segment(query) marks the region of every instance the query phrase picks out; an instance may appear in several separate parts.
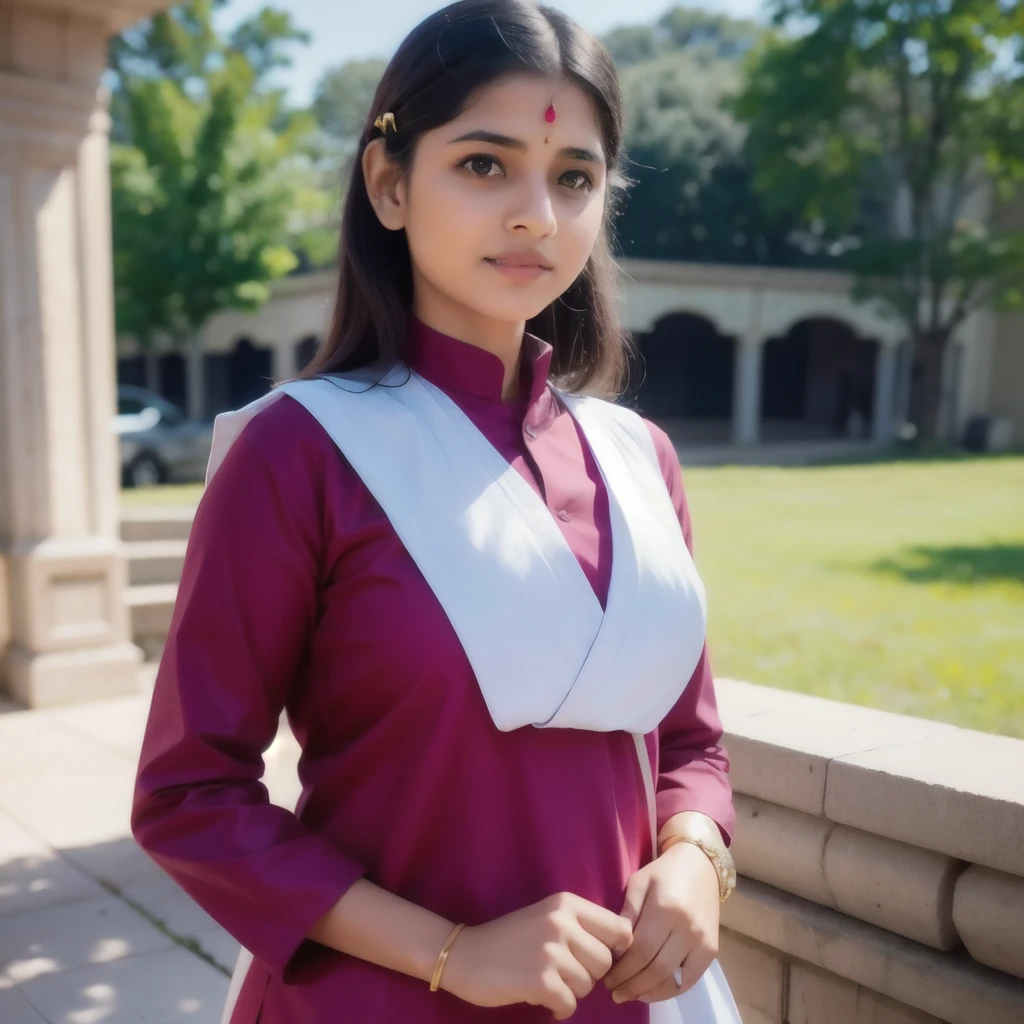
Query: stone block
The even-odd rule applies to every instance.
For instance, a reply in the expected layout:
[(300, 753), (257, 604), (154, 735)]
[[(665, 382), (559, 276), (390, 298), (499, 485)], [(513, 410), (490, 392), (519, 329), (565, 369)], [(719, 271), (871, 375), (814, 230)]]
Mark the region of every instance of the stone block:
[(1018, 1019), (1024, 1000), (1024, 982), (976, 963), (964, 953), (941, 953), (920, 944), (743, 877), (734, 896), (723, 905), (721, 925), (776, 950), (952, 1024), (1007, 1024)]
[(0, 965), (6, 965), (7, 976), (19, 985), (35, 978), (77, 968), (90, 963), (101, 963), (172, 947), (173, 941), (116, 897), (106, 896), (0, 919)]
[(34, 654), (15, 647), (9, 649), (5, 660), (7, 684), (14, 699), (29, 708), (43, 708), (83, 701), (116, 697), (137, 692), (139, 670), (143, 660), (142, 651), (132, 643), (125, 642), (110, 645)]
[(791, 966), (788, 992), (786, 1024), (944, 1024), (940, 1019), (888, 999), (836, 976), (800, 963), (795, 963)]
[[(4, 990), (0, 975), (0, 1020), (5, 1024), (50, 1024), (32, 1005), (20, 991), (13, 987)], [(4, 11), (0, 8), (0, 22)]]
[(909, 735), (894, 743), (873, 749), (838, 756), (830, 765), (824, 813), (833, 821), (1012, 874), (1024, 877), (1024, 742), (1018, 739), (954, 728), (936, 735), (914, 738)]
[(14, 7), (10, 15), (11, 49), (15, 70), (28, 75), (54, 79), (61, 77), (63, 70), (62, 19), (56, 12), (34, 11), (27, 6)]
[(843, 826), (836, 826), (824, 850), (824, 873), (837, 910), (940, 950), (951, 950), (960, 943), (953, 921), (952, 907), (954, 886), (963, 866), (961, 862), (947, 856)]
[(217, 923), (179, 886), (165, 873), (161, 872), (132, 880), (120, 887), (120, 892), (126, 899), (139, 906), (162, 923), (172, 934), (183, 938), (193, 938), (216, 927)]
[(954, 726), (749, 684), (727, 683), (721, 687), (725, 742), (732, 761), (731, 778), (736, 792), (814, 815), (824, 815), (826, 770), (836, 758), (916, 737), (938, 735), (957, 730)]
[[(11, 639), (11, 629), (9, 603), (7, 560), (5, 555), (0, 551), (0, 658)], [(0, 675), (0, 685), (4, 681)]]
[[(54, 905), (103, 896), (105, 892), (98, 884), (67, 860), (35, 839), (6, 815), (0, 813), (0, 925), (5, 917)], [(0, 972), (4, 964), (0, 955)]]
[(240, 949), (240, 944), (224, 929), (217, 927), (197, 934), (195, 938), (202, 951), (213, 958), (218, 965), (225, 970), (233, 973)]
[(718, 958), (740, 1010), (744, 1024), (783, 1024), (786, 963), (780, 953), (723, 927), (720, 932), (720, 942)]
[(835, 906), (823, 869), (823, 856), (828, 836), (834, 825), (826, 819), (738, 794), (734, 800), (737, 816), (733, 851), (738, 873), (827, 906)]
[(953, 902), (953, 919), (966, 948), (976, 961), (1024, 979), (1024, 879), (973, 864), (960, 877), (956, 886)]
[(122, 509), (120, 521), (120, 537), (127, 542), (141, 542), (171, 540), (186, 541), (190, 534), (194, 518), (194, 509), (186, 507), (140, 507)]
[[(130, 763), (133, 770), (137, 764), (149, 709), (149, 700), (139, 692), (131, 696), (56, 708), (50, 711), (46, 717), (79, 736), (85, 737), (124, 757)], [(142, 683), (136, 683), (140, 691)]]
[(21, 986), (25, 995), (46, 1020), (68, 1024), (95, 1022), (159, 1021), (168, 1024), (178, 1021), (213, 1022), (219, 1020), (226, 996), (229, 979), (225, 974), (202, 959), (179, 947), (131, 957), (109, 963), (92, 965), (35, 979)]

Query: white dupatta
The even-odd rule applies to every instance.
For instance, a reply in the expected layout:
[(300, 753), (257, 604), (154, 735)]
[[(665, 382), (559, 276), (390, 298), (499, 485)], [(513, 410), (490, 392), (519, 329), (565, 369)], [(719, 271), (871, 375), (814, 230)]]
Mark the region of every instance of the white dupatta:
[[(445, 393), (403, 365), (388, 372), (377, 385), (368, 371), (285, 384), (243, 409), (217, 417), (207, 479), (211, 479), (248, 421), (284, 395), (294, 398), (316, 418), (375, 497), (445, 611), (467, 655), (496, 728), (508, 731), (526, 726), (631, 732), (636, 740), (656, 848), (653, 778), (642, 735), (655, 730), (681, 695), (702, 654), (706, 625), (704, 589), (683, 539), (647, 427), (636, 414), (601, 400), (558, 394), (584, 433), (607, 487), (612, 536), (612, 573), (604, 610), (545, 504)], [(652, 1005), (651, 1022), (693, 1024), (740, 1024), (717, 961), (697, 986), (680, 999)], [(227, 1024), (251, 957), (242, 951), (223, 1020)]]

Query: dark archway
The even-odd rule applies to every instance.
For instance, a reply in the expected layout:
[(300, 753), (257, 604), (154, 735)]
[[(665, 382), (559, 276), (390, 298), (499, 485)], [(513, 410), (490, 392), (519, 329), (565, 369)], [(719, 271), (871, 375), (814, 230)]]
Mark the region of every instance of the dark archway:
[(312, 361), (319, 347), (320, 342), (316, 336), (311, 335), (302, 339), (296, 343), (294, 351), (294, 356), (296, 372), (300, 372), (306, 368)]
[(631, 393), (640, 412), (651, 418), (702, 422), (711, 434), (727, 432), (732, 413), (735, 346), (733, 339), (720, 334), (712, 323), (704, 317), (685, 313), (674, 313), (660, 319), (651, 331), (636, 338), (640, 359), (632, 374)]
[(272, 384), (272, 354), (270, 350), (257, 347), (250, 339), (244, 337), (239, 340), (230, 356), (228, 365), (230, 402), (232, 408), (238, 408), (260, 397), (268, 392)]
[(183, 355), (179, 353), (170, 353), (160, 356), (159, 361), (159, 372), (160, 388), (162, 396), (183, 410), (187, 410), (187, 391), (186, 364)]
[(141, 387), (146, 387), (146, 371), (145, 358), (142, 354), (132, 356), (122, 356), (117, 359), (117, 383)]
[(825, 317), (798, 322), (784, 336), (768, 339), (763, 354), (761, 404), (763, 437), (767, 440), (786, 438), (843, 436), (862, 440), (870, 436), (874, 404), (876, 355), (878, 342), (860, 339), (848, 325)]

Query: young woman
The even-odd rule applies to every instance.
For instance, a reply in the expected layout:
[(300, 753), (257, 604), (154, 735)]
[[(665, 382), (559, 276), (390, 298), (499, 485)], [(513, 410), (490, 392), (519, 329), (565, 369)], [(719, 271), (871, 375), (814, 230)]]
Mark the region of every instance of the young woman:
[[(687, 1024), (738, 1021), (715, 958), (721, 901), (730, 889), (731, 794), (707, 655), (703, 590), (689, 554), (690, 526), (676, 454), (661, 430), (599, 396), (614, 397), (626, 364), (606, 235), (620, 185), (621, 108), (614, 66), (602, 46), (563, 15), (524, 0), (463, 0), (424, 21), (399, 48), (378, 89), (346, 196), (335, 323), (310, 370), (239, 412), (219, 418), (207, 490), (197, 512), (141, 757), (133, 815), (133, 833), (152, 857), (245, 948), (225, 1017), (232, 1024), (537, 1022), (572, 1017), (586, 1024), (640, 1024), (684, 1006)], [(301, 746), (302, 797), (294, 814), (269, 803), (260, 776), (283, 709)]]

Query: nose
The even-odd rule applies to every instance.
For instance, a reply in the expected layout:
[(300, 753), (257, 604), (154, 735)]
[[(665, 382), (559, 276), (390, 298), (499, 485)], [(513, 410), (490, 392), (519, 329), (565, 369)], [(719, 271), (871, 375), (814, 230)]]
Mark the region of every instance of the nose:
[(548, 181), (544, 175), (531, 175), (522, 179), (520, 186), (514, 193), (515, 198), (506, 219), (506, 228), (513, 233), (525, 232), (535, 237), (542, 238), (555, 236), (557, 229), (557, 221), (553, 207)]

